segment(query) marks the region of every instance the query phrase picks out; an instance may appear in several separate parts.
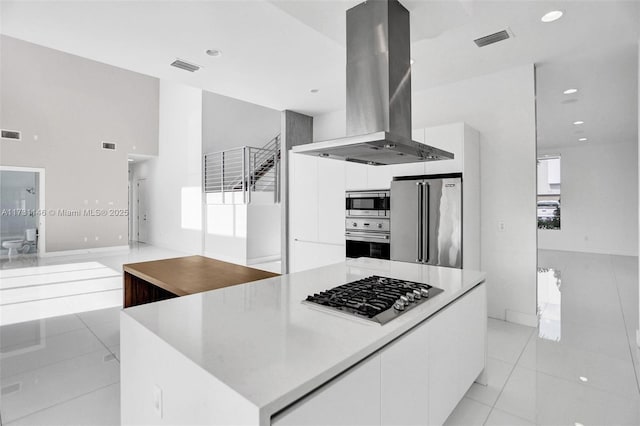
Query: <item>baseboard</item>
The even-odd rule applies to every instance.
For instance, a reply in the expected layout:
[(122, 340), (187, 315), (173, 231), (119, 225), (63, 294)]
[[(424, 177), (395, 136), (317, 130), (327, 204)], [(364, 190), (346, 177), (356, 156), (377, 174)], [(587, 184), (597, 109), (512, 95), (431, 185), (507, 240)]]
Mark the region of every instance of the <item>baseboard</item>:
[(115, 246), (83, 249), (69, 250), (49, 252), (42, 253), (38, 256), (43, 257), (54, 257), (74, 255), (85, 254), (90, 254), (103, 253), (125, 251), (129, 251), (130, 249), (128, 245), (123, 245), (121, 246)]
[(531, 327), (537, 327), (538, 323), (538, 319), (537, 315), (524, 313), (507, 309), (505, 312), (505, 320), (508, 322), (514, 323)]
[(588, 250), (584, 249), (579, 250), (577, 249), (565, 249), (544, 247), (537, 246), (538, 250), (556, 251), (565, 252), (579, 253), (596, 254), (608, 255), (629, 256), (638, 256), (638, 252), (631, 252), (624, 250), (618, 250), (614, 249), (610, 250), (598, 249), (592, 249)]
[(214, 253), (205, 251), (202, 256), (208, 257), (212, 259), (219, 260), (227, 262), (246, 266), (247, 264), (246, 259), (237, 258), (237, 257), (228, 256), (218, 253)]
[(271, 255), (273, 256), (269, 256), (259, 257), (247, 259), (247, 265), (250, 265), (262, 263), (267, 263), (272, 262), (281, 261), (281, 256), (279, 255)]

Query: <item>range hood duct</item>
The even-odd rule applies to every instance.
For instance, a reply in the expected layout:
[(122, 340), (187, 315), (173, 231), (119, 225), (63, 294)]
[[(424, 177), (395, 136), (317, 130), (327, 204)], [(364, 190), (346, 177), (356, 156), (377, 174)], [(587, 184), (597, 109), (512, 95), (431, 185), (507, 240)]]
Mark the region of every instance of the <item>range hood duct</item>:
[(292, 147), (294, 152), (373, 165), (395, 164), (452, 159), (454, 154), (412, 140), (411, 104), (410, 24), (408, 11), (396, 0), (369, 0), (347, 10), (346, 82), (347, 94), (346, 111), (347, 137)]

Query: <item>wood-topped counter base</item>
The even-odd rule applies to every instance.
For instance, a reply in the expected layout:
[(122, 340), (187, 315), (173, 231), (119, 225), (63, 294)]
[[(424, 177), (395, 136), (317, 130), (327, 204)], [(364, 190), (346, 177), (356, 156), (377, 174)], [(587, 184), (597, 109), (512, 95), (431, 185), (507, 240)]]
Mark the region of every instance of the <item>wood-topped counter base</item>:
[(124, 308), (152, 302), (212, 290), (263, 279), (274, 277), (280, 275), (274, 273), (200, 256), (189, 256), (176, 258), (128, 264), (123, 265), (124, 281)]

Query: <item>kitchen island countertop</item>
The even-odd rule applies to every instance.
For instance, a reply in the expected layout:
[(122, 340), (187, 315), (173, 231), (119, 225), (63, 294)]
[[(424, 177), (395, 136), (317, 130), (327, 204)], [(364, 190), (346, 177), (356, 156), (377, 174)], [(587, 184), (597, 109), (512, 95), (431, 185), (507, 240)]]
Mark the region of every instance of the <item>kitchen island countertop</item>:
[[(258, 411), (261, 418), (267, 418), (357, 363), (414, 327), (484, 281), (486, 275), (482, 272), (365, 258), (360, 258), (320, 268), (130, 308), (121, 312), (123, 328), (133, 320), (194, 364), (236, 393)], [(444, 291), (384, 325), (318, 309), (301, 302), (309, 295), (371, 275), (378, 275), (427, 283)], [(123, 368), (129, 351), (136, 351), (124, 339), (122, 345)]]

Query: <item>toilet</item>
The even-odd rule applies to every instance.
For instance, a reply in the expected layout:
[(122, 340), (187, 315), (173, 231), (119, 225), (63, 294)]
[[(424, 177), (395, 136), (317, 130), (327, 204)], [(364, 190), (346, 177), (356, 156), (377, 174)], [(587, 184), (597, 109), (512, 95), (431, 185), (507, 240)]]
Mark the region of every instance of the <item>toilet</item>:
[(2, 242), (2, 247), (8, 249), (8, 257), (12, 257), (18, 253), (18, 249), (22, 248), (25, 244), (25, 240), (10, 240)]
[(2, 247), (8, 250), (8, 256), (11, 257), (19, 253), (19, 250), (22, 249), (23, 253), (28, 253), (31, 249), (32, 246), (35, 246), (36, 236), (36, 228), (30, 228), (25, 231), (25, 235), (26, 239), (21, 239), (9, 240), (2, 242)]

